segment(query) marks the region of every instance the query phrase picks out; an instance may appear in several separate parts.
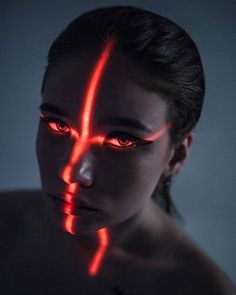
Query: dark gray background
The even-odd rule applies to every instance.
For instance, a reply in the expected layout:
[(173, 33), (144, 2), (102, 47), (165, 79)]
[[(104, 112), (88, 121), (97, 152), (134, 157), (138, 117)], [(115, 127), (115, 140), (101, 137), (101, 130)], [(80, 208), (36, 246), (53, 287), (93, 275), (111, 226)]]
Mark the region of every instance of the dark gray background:
[(0, 190), (40, 187), (40, 182), (34, 147), (39, 114), (37, 109), (40, 102), (40, 87), (48, 49), (52, 41), (65, 26), (82, 12), (100, 6), (118, 4), (124, 4), (134, 5), (145, 8), (170, 18), (183, 27), (194, 39), (199, 49), (205, 69), (207, 88), (203, 114), (196, 130), (195, 142), (192, 147), (189, 160), (183, 172), (177, 177), (172, 191), (176, 204), (186, 221), (185, 229), (198, 243), (221, 267), (236, 282), (236, 261), (235, 257), (236, 241), (236, 204), (235, 187), (236, 183), (235, 172), (235, 162), (236, 141), (235, 137), (236, 83), (236, 16), (236, 1), (211, 0), (205, 1), (181, 0), (109, 1), (77, 1), (56, 0), (48, 1), (14, 1), (6, 0), (0, 2), (0, 28), (1, 36), (0, 55), (1, 59), (0, 68), (0, 118), (1, 122), (0, 151), (1, 174), (0, 179)]

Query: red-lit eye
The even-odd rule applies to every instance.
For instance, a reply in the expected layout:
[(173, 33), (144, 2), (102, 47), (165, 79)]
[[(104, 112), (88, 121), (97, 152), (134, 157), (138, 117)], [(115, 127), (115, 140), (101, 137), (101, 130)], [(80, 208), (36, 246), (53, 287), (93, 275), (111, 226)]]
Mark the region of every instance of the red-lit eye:
[(49, 128), (56, 132), (64, 133), (68, 133), (70, 131), (68, 127), (64, 122), (60, 121), (56, 122), (48, 122), (48, 124)]
[(41, 119), (42, 119), (44, 123), (46, 123), (49, 129), (54, 132), (58, 134), (62, 134), (62, 135), (70, 133), (70, 129), (66, 123), (61, 120), (54, 118), (45, 117), (41, 115)]
[(123, 132), (112, 132), (112, 133), (108, 135), (108, 136), (105, 140), (104, 144), (118, 149), (126, 149), (135, 147), (137, 142), (141, 140)]

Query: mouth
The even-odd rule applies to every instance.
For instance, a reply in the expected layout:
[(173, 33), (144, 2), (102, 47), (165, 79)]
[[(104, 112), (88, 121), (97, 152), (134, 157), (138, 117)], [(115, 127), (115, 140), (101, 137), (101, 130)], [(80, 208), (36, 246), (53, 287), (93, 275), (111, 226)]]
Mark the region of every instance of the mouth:
[(83, 200), (78, 200), (78, 202), (74, 203), (70, 202), (70, 203), (59, 197), (49, 194), (48, 195), (52, 201), (53, 205), (56, 209), (58, 211), (63, 213), (72, 215), (79, 216), (85, 215), (93, 213), (100, 211), (98, 209), (92, 208), (86, 204)]

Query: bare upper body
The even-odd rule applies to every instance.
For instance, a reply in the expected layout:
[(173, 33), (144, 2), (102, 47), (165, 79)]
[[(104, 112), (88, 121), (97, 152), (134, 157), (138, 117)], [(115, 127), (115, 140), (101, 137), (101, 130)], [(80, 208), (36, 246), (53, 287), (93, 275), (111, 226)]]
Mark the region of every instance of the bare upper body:
[(82, 239), (56, 229), (51, 222), (44, 201), (44, 195), (39, 191), (3, 192), (0, 197), (1, 211), (0, 219), (1, 243), (0, 294), (102, 294), (106, 295), (173, 294), (236, 294), (234, 285), (228, 278), (191, 240), (182, 230), (163, 210), (156, 206), (156, 235), (151, 235), (146, 228), (137, 228), (117, 244), (108, 246), (100, 268), (96, 276), (92, 277), (88, 275), (88, 267), (97, 249)]

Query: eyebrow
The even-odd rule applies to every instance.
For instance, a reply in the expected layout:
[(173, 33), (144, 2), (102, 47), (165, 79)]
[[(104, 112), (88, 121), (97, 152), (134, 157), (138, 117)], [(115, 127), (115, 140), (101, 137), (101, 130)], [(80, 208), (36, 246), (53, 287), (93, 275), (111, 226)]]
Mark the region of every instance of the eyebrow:
[[(99, 121), (99, 124), (105, 124), (113, 126), (120, 126), (127, 127), (135, 129), (137, 129), (150, 133), (152, 133), (152, 130), (150, 129), (140, 121), (140, 120), (129, 117), (123, 117), (125, 116), (121, 117), (115, 117), (104, 119)], [(41, 111), (45, 111), (58, 115), (65, 116), (69, 116), (69, 114), (64, 110), (50, 103), (44, 103), (40, 105), (39, 108)]]
[(39, 108), (41, 111), (45, 111), (58, 115), (64, 116), (68, 116), (69, 114), (64, 110), (50, 103), (44, 103), (40, 105)]
[(147, 132), (152, 133), (152, 131), (145, 125), (139, 120), (133, 118), (127, 117), (113, 117), (111, 118), (105, 119), (100, 121), (99, 123), (102, 124), (108, 124), (114, 126), (121, 126), (128, 127), (141, 130)]

